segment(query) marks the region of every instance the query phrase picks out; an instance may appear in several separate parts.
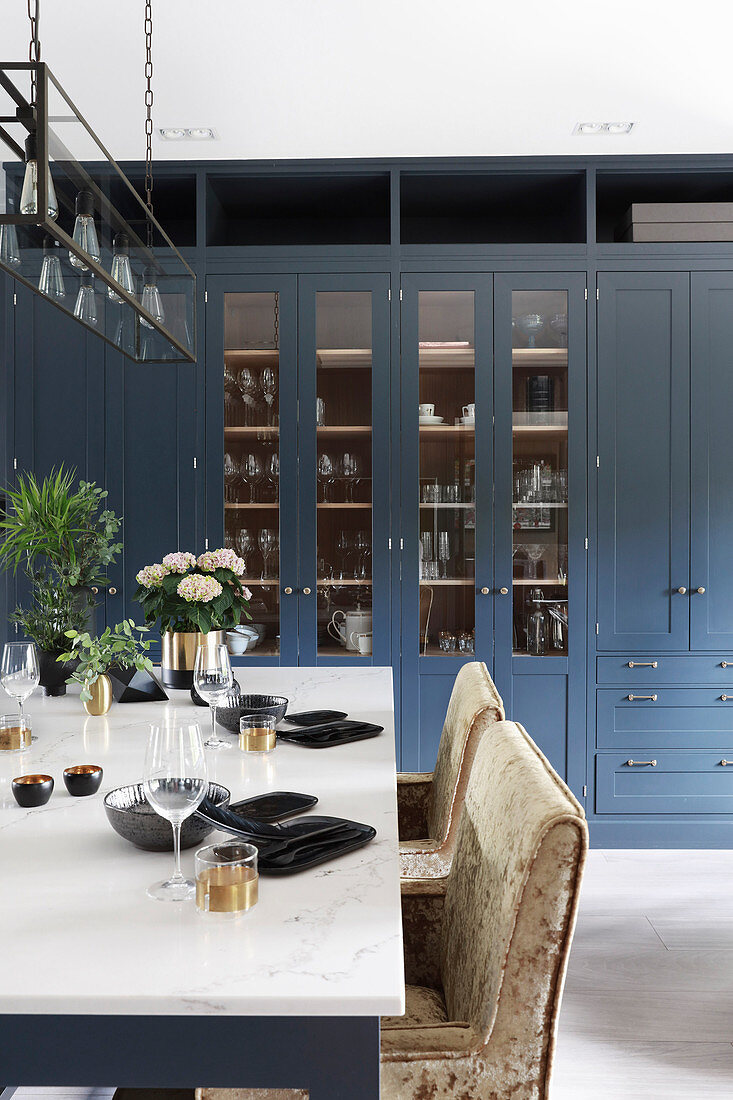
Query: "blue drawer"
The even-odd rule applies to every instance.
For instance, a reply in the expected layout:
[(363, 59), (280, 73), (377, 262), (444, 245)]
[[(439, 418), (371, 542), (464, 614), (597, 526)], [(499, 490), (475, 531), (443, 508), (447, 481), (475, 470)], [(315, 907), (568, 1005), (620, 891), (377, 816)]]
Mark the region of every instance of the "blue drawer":
[(650, 748), (664, 749), (673, 748), (691, 749), (704, 748), (719, 748), (733, 757), (733, 688), (727, 700), (722, 698), (726, 693), (714, 688), (669, 688), (646, 684), (642, 689), (601, 688), (597, 690), (596, 744), (599, 749), (612, 748), (634, 750), (643, 754)]
[(655, 760), (655, 764), (635, 762), (630, 766), (628, 754), (596, 754), (595, 811), (600, 814), (733, 814), (733, 760), (723, 766), (720, 753), (655, 752), (638, 756), (639, 761)]
[(695, 684), (728, 685), (733, 693), (733, 655), (667, 656), (659, 654), (623, 655), (597, 658), (597, 683), (602, 684), (612, 683), (624, 685), (659, 684)]

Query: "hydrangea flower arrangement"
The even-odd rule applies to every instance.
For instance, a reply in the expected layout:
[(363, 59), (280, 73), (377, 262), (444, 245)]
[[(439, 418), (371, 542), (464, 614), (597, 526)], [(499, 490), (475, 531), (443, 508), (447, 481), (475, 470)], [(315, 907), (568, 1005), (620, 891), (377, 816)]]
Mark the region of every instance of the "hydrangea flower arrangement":
[(250, 618), (247, 605), (251, 598), (251, 591), (240, 581), (245, 571), (245, 562), (231, 549), (222, 548), (196, 556), (189, 552), (176, 552), (168, 554), (160, 562), (143, 567), (136, 576), (138, 587), (134, 597), (144, 609), (146, 624), (153, 625), (159, 621), (161, 632), (208, 632), (214, 630), (228, 630), (239, 624), (243, 617)]

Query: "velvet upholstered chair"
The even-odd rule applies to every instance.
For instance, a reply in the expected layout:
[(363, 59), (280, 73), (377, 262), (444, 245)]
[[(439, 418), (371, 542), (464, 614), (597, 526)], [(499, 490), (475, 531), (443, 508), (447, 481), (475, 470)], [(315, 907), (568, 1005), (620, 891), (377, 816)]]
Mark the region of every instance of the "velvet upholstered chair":
[(441, 736), (436, 766), (433, 773), (402, 773), (398, 775), (398, 802), (401, 873), (403, 877), (414, 879), (445, 877), (449, 872), (455, 847), (466, 788), (477, 746), (483, 735), (493, 724), (504, 719), (504, 705), (483, 662), (470, 662), (461, 668), (454, 684)]
[[(405, 1015), (381, 1020), (381, 1100), (548, 1100), (557, 1021), (588, 842), (584, 811), (520, 725), (503, 721), (479, 745), (470, 776), (454, 860), (448, 879), (402, 882), (407, 991)], [(202, 1089), (198, 1100), (301, 1100), (307, 1093), (288, 1091)]]

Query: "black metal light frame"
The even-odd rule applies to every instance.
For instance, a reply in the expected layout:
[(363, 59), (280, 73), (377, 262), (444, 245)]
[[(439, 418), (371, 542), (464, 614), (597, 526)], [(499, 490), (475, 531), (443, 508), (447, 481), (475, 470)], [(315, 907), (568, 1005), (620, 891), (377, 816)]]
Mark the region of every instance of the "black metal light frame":
[[(70, 99), (44, 62), (0, 62), (0, 86), (16, 105), (16, 115), (0, 117), (0, 139), (21, 163), (25, 163), (24, 149), (8, 130), (8, 124), (20, 125), (36, 137), (38, 173), (38, 214), (0, 213), (0, 224), (39, 228), (80, 259), (83, 264), (104, 286), (112, 289), (119, 300), (134, 311), (134, 343), (132, 348), (116, 343), (106, 331), (75, 317), (79, 323), (136, 362), (196, 362), (196, 276), (125, 175)], [(90, 173), (100, 169), (99, 163), (86, 165), (71, 154), (54, 131), (53, 144), (56, 153), (65, 153), (65, 162), (73, 166), (74, 173), (93, 194), (102, 225), (127, 234), (131, 251), (141, 268), (152, 268), (165, 287), (165, 280), (176, 279), (190, 315), (185, 326), (187, 339), (173, 332), (141, 306), (140, 301), (121, 286), (102, 265), (81, 249), (70, 235), (48, 213), (48, 194), (47, 175), (55, 162), (65, 163), (58, 155), (49, 160), (49, 84), (55, 90), (106, 159), (100, 166), (111, 170), (111, 177), (122, 183), (156, 241), (164, 241), (163, 246), (150, 247), (144, 238), (151, 239), (149, 233), (139, 234), (112, 203)], [(166, 354), (155, 357), (142, 354), (141, 322), (159, 334), (167, 347)], [(17, 75), (36, 73), (36, 103), (32, 105), (18, 87)], [(0, 262), (0, 268), (37, 293), (41, 293), (37, 285), (14, 268)], [(49, 297), (40, 295), (71, 316), (71, 310)]]

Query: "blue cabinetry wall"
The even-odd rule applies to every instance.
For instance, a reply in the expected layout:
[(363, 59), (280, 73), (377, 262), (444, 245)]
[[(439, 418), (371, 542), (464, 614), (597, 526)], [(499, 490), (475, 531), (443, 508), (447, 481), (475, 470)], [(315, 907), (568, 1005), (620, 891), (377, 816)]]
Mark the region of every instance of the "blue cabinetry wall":
[[(218, 291), (227, 286), (277, 284), (292, 313), (292, 385), (284, 400), (298, 400), (297, 362), (312, 316), (299, 288), (355, 276), (392, 288), (379, 328), (391, 368), (379, 401), (385, 442), (379, 556), (387, 603), (374, 658), (394, 665), (403, 767), (431, 768), (459, 657), (417, 666), (413, 417), (405, 413), (415, 400), (412, 294), (419, 285), (471, 285), (486, 302), (479, 314), (487, 352), (477, 382), (500, 427), (484, 428), (482, 475), (489, 504), (477, 572), (491, 596), (476, 594), (477, 654), (492, 668), (512, 715), (523, 722), (587, 807), (593, 844), (630, 845), (726, 845), (733, 804), (733, 740), (733, 596), (729, 554), (733, 522), (733, 442), (728, 425), (733, 389), (728, 333), (733, 304), (733, 250), (730, 245), (633, 245), (614, 242), (614, 226), (636, 196), (682, 201), (694, 182), (713, 200), (733, 194), (733, 161), (729, 158), (604, 158), (417, 162), (167, 165), (159, 170), (171, 193), (185, 176), (185, 253), (199, 275), (199, 361), (196, 365), (135, 367), (27, 290), (0, 276), (1, 452), (5, 484), (22, 468), (42, 473), (62, 461), (108, 486), (111, 506), (124, 516), (125, 553), (114, 569), (99, 621), (141, 616), (131, 599), (136, 569), (177, 545), (197, 548), (218, 535), (222, 500)], [(503, 393), (497, 378), (507, 333), (498, 320), (512, 286), (545, 285), (566, 285), (580, 302), (577, 369), (571, 409), (578, 448), (572, 462), (571, 645), (568, 658), (512, 658), (510, 627), (495, 589), (512, 584), (506, 537), (508, 436), (501, 426)], [(278, 203), (302, 188), (302, 213), (278, 217)], [(285, 549), (295, 574), (306, 557), (296, 534)], [(17, 597), (7, 576), (0, 585), (0, 613)], [(317, 197), (320, 177), (331, 180), (328, 200)], [(300, 631), (297, 606), (290, 629)], [(511, 198), (521, 182), (522, 204)]]

